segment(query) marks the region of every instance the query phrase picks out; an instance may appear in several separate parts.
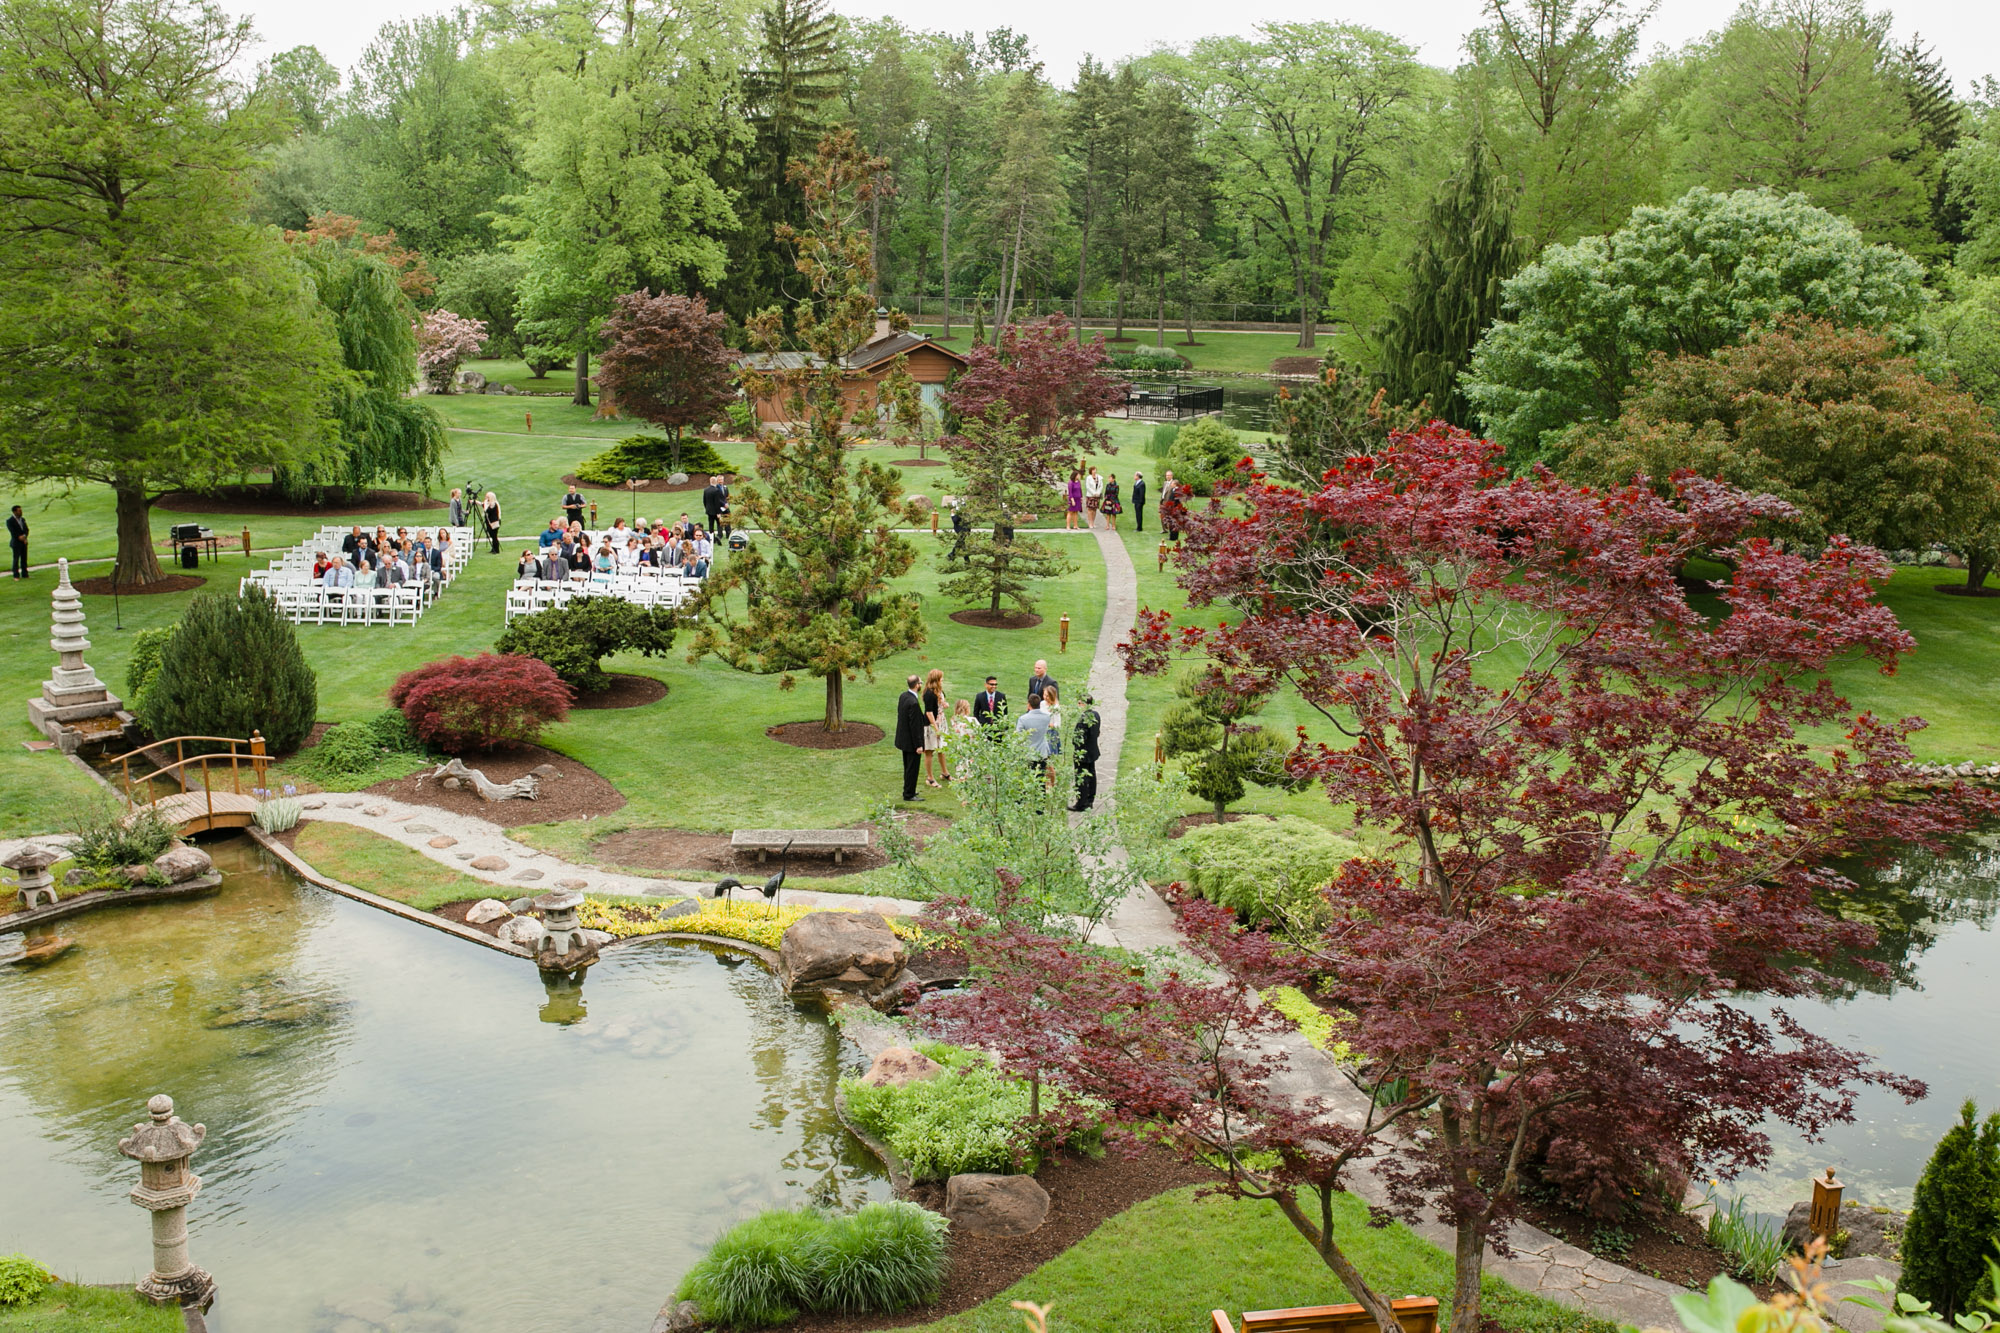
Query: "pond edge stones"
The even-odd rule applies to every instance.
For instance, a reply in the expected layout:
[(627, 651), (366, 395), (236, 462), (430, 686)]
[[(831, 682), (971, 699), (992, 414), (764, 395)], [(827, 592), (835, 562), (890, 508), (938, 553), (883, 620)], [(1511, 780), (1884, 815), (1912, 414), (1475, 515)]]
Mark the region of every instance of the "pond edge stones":
[(894, 987), (906, 971), (907, 956), (902, 941), (892, 932), (886, 919), (877, 912), (815, 911), (799, 919), (786, 930), (780, 945), (780, 980), (788, 994), (851, 995), (874, 996)]

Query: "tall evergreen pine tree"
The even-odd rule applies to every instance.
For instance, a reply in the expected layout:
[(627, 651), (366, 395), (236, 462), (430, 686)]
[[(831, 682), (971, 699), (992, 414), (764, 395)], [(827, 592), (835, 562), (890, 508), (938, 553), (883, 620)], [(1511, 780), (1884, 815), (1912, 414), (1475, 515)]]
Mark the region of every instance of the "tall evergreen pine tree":
[(1993, 1294), (1988, 1286), (1988, 1260), (2000, 1260), (2000, 1112), (1979, 1123), (1975, 1104), (1969, 1099), (1962, 1107), (1960, 1120), (1940, 1140), (1918, 1183), (1903, 1240), (1902, 1290), (1930, 1304), (1945, 1320), (1971, 1311), (1978, 1296)]
[(1474, 429), (1472, 407), (1458, 391), (1457, 381), (1482, 333), (1501, 312), (1501, 284), (1528, 259), (1526, 244), (1514, 235), (1504, 181), (1491, 172), (1484, 143), (1476, 137), (1468, 144), (1465, 163), (1437, 192), (1409, 263), (1410, 285), (1379, 331), (1383, 343), (1381, 381), (1393, 403), (1412, 405), (1428, 401), (1428, 416)]

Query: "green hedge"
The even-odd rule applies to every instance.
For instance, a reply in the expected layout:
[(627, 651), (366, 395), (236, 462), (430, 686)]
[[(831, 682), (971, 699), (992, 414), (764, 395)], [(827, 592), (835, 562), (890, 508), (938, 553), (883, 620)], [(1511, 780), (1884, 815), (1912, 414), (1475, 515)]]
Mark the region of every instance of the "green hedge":
[(729, 1229), (683, 1277), (676, 1298), (696, 1302), (705, 1324), (738, 1329), (765, 1327), (788, 1322), (804, 1311), (841, 1314), (894, 1313), (935, 1299), (942, 1288), (948, 1224), (943, 1217), (907, 1202), (876, 1202), (847, 1217), (834, 1217), (814, 1208), (769, 1211)]
[(1357, 844), (1306, 820), (1285, 815), (1274, 821), (1253, 817), (1221, 825), (1203, 825), (1192, 828), (1179, 840), (1179, 853), (1189, 869), (1191, 886), (1203, 897), (1256, 919), (1267, 919), (1275, 909), (1308, 910), (1317, 900), (1316, 889), (1331, 879), (1343, 863), (1359, 853)]
[(580, 482), (598, 486), (621, 486), (631, 479), (654, 480), (666, 479), (676, 470), (687, 473), (690, 477), (732, 473), (731, 465), (707, 442), (696, 437), (684, 437), (680, 447), (678, 469), (674, 466), (672, 442), (664, 436), (636, 435), (624, 438), (613, 448), (593, 456), (577, 468), (575, 474)]

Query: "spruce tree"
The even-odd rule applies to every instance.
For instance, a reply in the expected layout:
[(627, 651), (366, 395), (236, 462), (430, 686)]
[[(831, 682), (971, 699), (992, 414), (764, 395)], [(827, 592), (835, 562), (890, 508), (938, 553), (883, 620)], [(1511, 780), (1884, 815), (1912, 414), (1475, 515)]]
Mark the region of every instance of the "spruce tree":
[(1008, 418), (997, 405), (988, 416), (963, 420), (960, 432), (944, 440), (941, 446), (968, 483), (959, 514), (967, 529), (939, 534), (947, 548), (940, 594), (953, 600), (985, 602), (989, 615), (999, 615), (1004, 598), (1022, 615), (1033, 613), (1036, 603), (1030, 589), (1035, 581), (1073, 572), (1077, 566), (1067, 556), (1044, 543), (1017, 534), (1015, 516), (1047, 500), (1049, 489), (1045, 459), (1050, 451), (1041, 438), (1029, 435), (1019, 418)]
[(1948, 1320), (1971, 1310), (1978, 1297), (1989, 1296), (1987, 1260), (2000, 1257), (2000, 1113), (1989, 1115), (1983, 1123), (1976, 1123), (1976, 1106), (1970, 1098), (1963, 1104), (1960, 1120), (1941, 1138), (1916, 1188), (1913, 1207), (1902, 1241), (1904, 1263), (1901, 1290), (1930, 1304), (1937, 1314)]
[(1514, 235), (1505, 182), (1489, 169), (1485, 144), (1476, 138), (1468, 144), (1464, 166), (1440, 186), (1429, 207), (1425, 225), (1409, 261), (1410, 284), (1379, 331), (1382, 342), (1382, 384), (1391, 402), (1412, 406), (1428, 401), (1427, 416), (1470, 428), (1474, 426), (1472, 409), (1456, 385), (1480, 336), (1501, 312), (1501, 284), (1527, 260), (1526, 245)]
[(315, 721), (317, 706), (316, 675), (305, 659), (292, 625), (282, 616), (275, 601), (261, 588), (251, 587), (240, 597), (216, 593), (195, 598), (161, 650), (159, 666), (143, 695), (141, 721), (156, 738), (195, 735), (246, 739), (261, 731), (271, 753), (287, 753), (301, 746)]

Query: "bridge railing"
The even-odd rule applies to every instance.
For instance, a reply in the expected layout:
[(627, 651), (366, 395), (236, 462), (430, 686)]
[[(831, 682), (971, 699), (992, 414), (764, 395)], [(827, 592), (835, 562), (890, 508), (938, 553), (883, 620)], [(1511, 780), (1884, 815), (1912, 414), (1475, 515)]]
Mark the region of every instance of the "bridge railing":
[[(184, 793), (189, 791), (188, 775), (192, 771), (200, 771), (208, 820), (213, 824), (215, 783), (211, 779), (212, 770), (226, 763), (230, 773), (230, 791), (243, 795), (243, 779), (247, 769), (253, 790), (265, 787), (269, 762), (265, 739), (255, 730), (249, 739), (213, 736), (185, 736), (169, 738), (127, 753), (120, 759), (124, 791), (128, 801), (134, 805), (151, 804), (154, 798), (142, 802), (134, 796), (133, 761), (156, 751), (163, 757), (168, 746), (173, 748), (174, 760), (160, 764), (136, 776), (140, 785), (171, 776)], [(222, 744), (230, 747), (224, 752), (206, 751), (190, 756), (185, 749), (190, 744)]]

